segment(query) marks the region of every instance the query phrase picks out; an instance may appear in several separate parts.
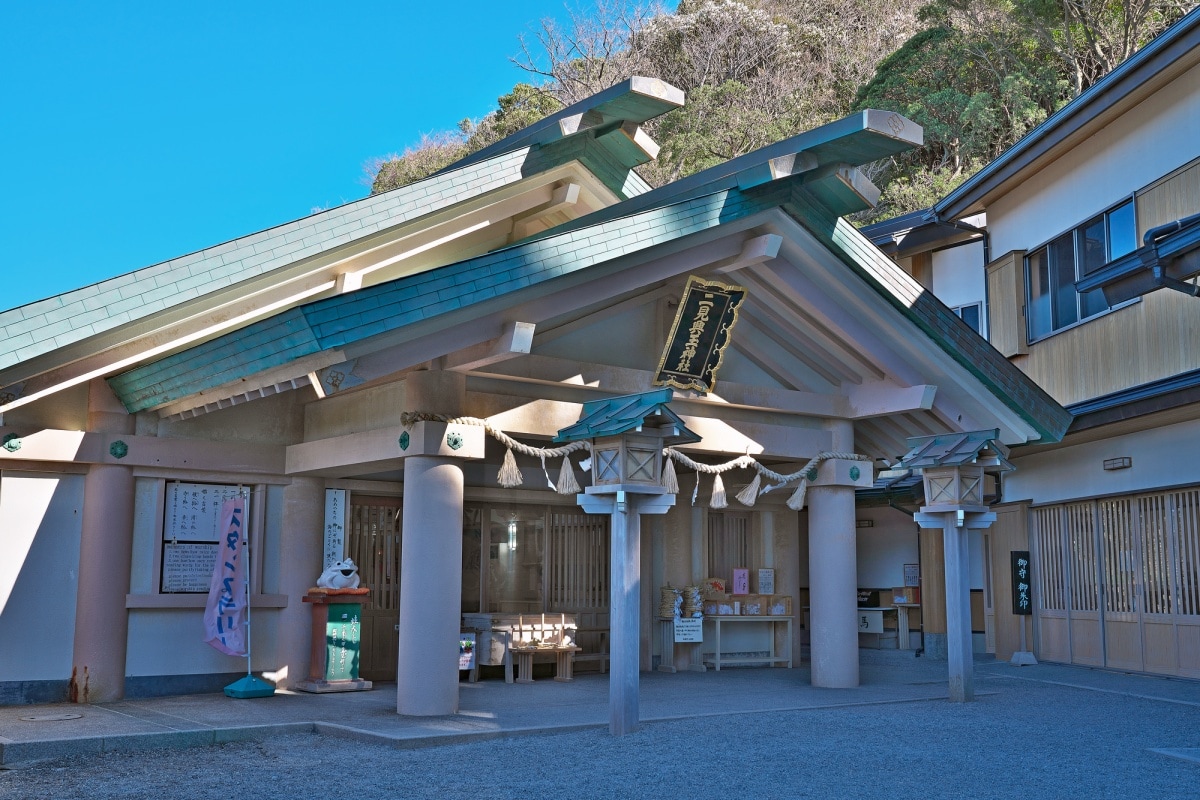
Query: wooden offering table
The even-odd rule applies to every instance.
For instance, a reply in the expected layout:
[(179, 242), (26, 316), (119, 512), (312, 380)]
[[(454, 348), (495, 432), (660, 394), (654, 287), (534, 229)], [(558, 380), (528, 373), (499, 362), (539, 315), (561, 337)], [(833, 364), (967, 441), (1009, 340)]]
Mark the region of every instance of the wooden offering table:
[(554, 681), (568, 682), (573, 680), (573, 662), (574, 654), (582, 649), (576, 646), (554, 646), (550, 647), (510, 647), (511, 653), (515, 656), (517, 670), (516, 683), (533, 683), (533, 657), (539, 653), (554, 653), (556, 657), (556, 673), (554, 677)]

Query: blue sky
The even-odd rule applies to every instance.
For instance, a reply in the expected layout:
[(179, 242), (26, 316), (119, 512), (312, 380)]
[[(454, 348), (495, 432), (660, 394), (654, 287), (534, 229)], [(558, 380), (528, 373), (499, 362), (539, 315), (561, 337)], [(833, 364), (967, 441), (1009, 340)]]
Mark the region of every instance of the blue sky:
[(0, 310), (22, 305), (363, 197), (363, 164), (373, 157), (401, 151), (426, 133), (453, 128), (459, 119), (486, 115), (498, 97), (527, 76), (507, 60), (519, 51), (518, 35), (532, 32), (542, 17), (566, 17), (564, 0), (465, 0), (455, 3), (266, 1), (194, 3), (130, 0), (107, 3), (42, 1), (7, 3), (0, 26), (0, 152), (0, 234), (2, 238)]

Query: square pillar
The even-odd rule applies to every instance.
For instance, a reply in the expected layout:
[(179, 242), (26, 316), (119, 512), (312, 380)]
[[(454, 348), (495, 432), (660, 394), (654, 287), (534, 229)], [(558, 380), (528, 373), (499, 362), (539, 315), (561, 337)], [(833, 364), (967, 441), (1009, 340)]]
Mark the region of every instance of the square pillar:
[(609, 684), (610, 706), (610, 733), (621, 736), (634, 730), (639, 720), (640, 573), (641, 561), (641, 514), (664, 514), (674, 503), (674, 495), (663, 494), (653, 495), (631, 493), (623, 490), (604, 494), (593, 493), (594, 486), (588, 492), (577, 496), (580, 506), (588, 514), (607, 514), (611, 516), (610, 595), (610, 664)]

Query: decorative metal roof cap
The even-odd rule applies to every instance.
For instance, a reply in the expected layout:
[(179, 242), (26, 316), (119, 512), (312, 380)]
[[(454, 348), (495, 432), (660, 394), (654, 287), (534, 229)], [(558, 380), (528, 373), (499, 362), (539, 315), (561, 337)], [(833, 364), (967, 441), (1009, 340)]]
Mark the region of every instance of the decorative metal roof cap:
[(673, 398), (673, 392), (669, 387), (643, 393), (620, 396), (585, 403), (579, 421), (573, 425), (559, 431), (552, 441), (559, 443), (612, 436), (633, 431), (648, 433), (658, 433), (667, 444), (693, 443), (700, 441), (701, 437), (688, 429), (677, 414), (666, 405)]
[(999, 441), (999, 429), (978, 431), (942, 434), (922, 437), (912, 437), (907, 439), (910, 450), (893, 469), (904, 469), (921, 470), (927, 468), (969, 465), (986, 467), (990, 473), (1015, 469), (1008, 460), (1008, 448)]

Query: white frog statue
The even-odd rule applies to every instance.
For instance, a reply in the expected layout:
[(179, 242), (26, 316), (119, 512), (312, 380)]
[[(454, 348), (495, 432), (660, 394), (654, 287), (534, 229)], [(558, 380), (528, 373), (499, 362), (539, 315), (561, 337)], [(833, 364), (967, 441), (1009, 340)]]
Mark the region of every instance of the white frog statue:
[(318, 588), (335, 589), (359, 589), (360, 581), (357, 567), (352, 560), (348, 558), (342, 561), (335, 562), (322, 573), (317, 582)]

